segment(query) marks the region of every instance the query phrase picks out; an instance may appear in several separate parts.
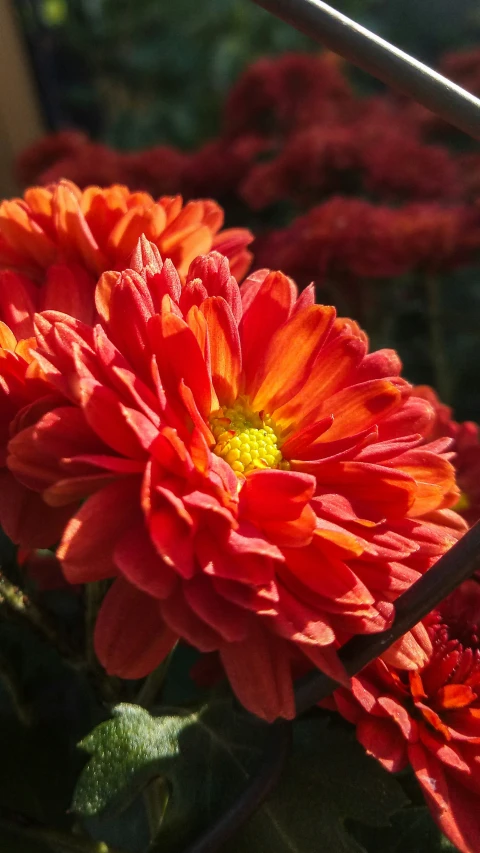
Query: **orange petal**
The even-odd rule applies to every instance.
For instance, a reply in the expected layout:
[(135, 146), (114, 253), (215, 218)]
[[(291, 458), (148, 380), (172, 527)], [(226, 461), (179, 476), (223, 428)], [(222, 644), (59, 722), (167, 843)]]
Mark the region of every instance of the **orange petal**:
[(120, 277), (121, 273), (116, 271), (105, 271), (100, 277), (97, 284), (95, 292), (95, 303), (97, 311), (104, 320), (108, 322), (110, 315), (110, 302), (113, 289)]
[(17, 251), (25, 259), (23, 265), (31, 263), (45, 269), (56, 260), (57, 248), (55, 244), (42, 229), (30, 216), (25, 204), (16, 200), (11, 201), (5, 201), (0, 204), (0, 230), (5, 241)]
[(81, 210), (79, 202), (69, 184), (61, 182), (55, 189), (54, 200), (54, 220), (60, 244), (72, 257), (80, 257), (87, 267), (93, 273), (100, 274), (108, 265), (105, 257), (100, 250)]
[(436, 698), (443, 708), (447, 709), (464, 708), (476, 701), (477, 695), (475, 691), (470, 687), (462, 684), (449, 684), (439, 689)]
[(0, 348), (7, 350), (12, 353), (14, 353), (17, 345), (17, 342), (16, 338), (11, 330), (4, 322), (0, 321)]
[(275, 412), (275, 420), (282, 425), (295, 424), (296, 429), (300, 429), (312, 419), (319, 420), (318, 413), (326, 399), (336, 392), (351, 378), (355, 368), (360, 362), (366, 350), (366, 345), (355, 337), (341, 337), (335, 340), (322, 351), (315, 363), (305, 384), (296, 396)]
[(259, 342), (265, 348), (275, 331), (286, 322), (291, 312), (295, 298), (295, 287), (290, 279), (281, 272), (270, 272), (261, 283), (243, 316), (240, 327), (245, 377), (248, 384), (257, 369)]
[[(315, 305), (298, 312), (279, 329), (273, 336), (254, 377), (249, 391), (252, 397), (252, 408), (257, 411), (264, 409), (272, 411), (282, 405), (302, 388), (308, 376), (326, 334), (331, 327), (335, 316), (334, 307)], [(260, 357), (261, 340), (256, 355)]]
[(212, 380), (220, 405), (231, 405), (238, 396), (239, 379), (242, 367), (242, 358), (239, 334), (232, 312), (226, 301), (220, 297), (210, 297), (202, 303), (200, 310), (206, 318), (210, 348), (210, 359)]
[(392, 465), (409, 475), (415, 480), (417, 487), (414, 503), (409, 512), (409, 517), (417, 517), (438, 509), (454, 505), (458, 497), (459, 493), (455, 483), (455, 471), (451, 463), (441, 456), (430, 451), (418, 447), (392, 460)]
[(401, 392), (394, 384), (386, 380), (373, 380), (345, 389), (335, 394), (325, 401), (317, 416), (325, 417), (333, 413), (334, 421), (328, 433), (319, 437), (318, 442), (337, 440), (370, 428), (392, 411), (400, 406), (402, 397)]

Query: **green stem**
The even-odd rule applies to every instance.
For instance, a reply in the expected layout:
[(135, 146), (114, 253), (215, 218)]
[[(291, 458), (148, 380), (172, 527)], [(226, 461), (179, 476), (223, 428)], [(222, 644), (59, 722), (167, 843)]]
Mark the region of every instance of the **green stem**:
[(441, 282), (437, 275), (430, 274), (425, 277), (425, 287), (427, 298), (429, 318), (430, 350), (431, 358), (434, 370), (435, 386), (443, 403), (451, 403), (452, 387), (452, 380), (450, 366), (448, 358), (444, 331), (442, 303), (441, 298)]
[(98, 612), (106, 591), (106, 586), (104, 582), (98, 581), (86, 585), (85, 590), (85, 648), (86, 658), (88, 666), (95, 670), (98, 666), (98, 662), (95, 651), (93, 639), (94, 639), (94, 630)]
[(95, 625), (100, 607), (108, 588), (108, 583), (103, 581), (86, 584), (85, 591), (85, 656), (87, 669), (94, 687), (103, 701), (109, 704), (116, 703), (119, 697), (120, 682), (118, 678), (111, 677), (107, 674), (99, 662), (95, 651), (94, 640)]
[(157, 668), (146, 678), (141, 687), (137, 696), (136, 703), (147, 709), (151, 708), (155, 701), (163, 686), (175, 648), (175, 646), (172, 650)]
[(31, 709), (24, 695), (23, 689), (17, 674), (6, 657), (0, 654), (0, 680), (9, 696), (16, 713), (17, 717), (22, 724), (29, 727), (33, 723)]
[(146, 807), (150, 838), (150, 846), (153, 846), (158, 836), (163, 820), (169, 797), (169, 787), (166, 781), (161, 778), (154, 778), (147, 786), (143, 794), (144, 800)]
[(30, 600), (24, 591), (12, 584), (5, 576), (0, 573), (0, 605), (6, 616), (32, 628), (38, 634), (51, 645), (55, 647), (63, 659), (76, 669), (82, 668), (82, 660), (57, 629), (49, 616)]

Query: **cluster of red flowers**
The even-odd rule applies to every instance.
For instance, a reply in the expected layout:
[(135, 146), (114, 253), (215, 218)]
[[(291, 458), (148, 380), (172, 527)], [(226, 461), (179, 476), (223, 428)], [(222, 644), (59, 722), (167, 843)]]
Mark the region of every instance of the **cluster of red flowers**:
[[(384, 277), (422, 269), (446, 269), (477, 259), (480, 246), (480, 212), (475, 200), (480, 186), (480, 155), (452, 150), (431, 141), (439, 131), (439, 123), (427, 112), (394, 95), (358, 97), (346, 77), (341, 61), (329, 54), (318, 56), (288, 54), (276, 59), (261, 59), (246, 70), (226, 101), (222, 134), (196, 152), (185, 154), (165, 145), (136, 153), (122, 153), (90, 141), (80, 133), (64, 132), (41, 141), (23, 154), (18, 163), (19, 179), (28, 184), (37, 179), (43, 186), (66, 176), (81, 186), (119, 182), (154, 195), (179, 192), (188, 199), (212, 195), (227, 204), (236, 198), (255, 212), (287, 200), (298, 209), (311, 208), (287, 227), (260, 236), (253, 249), (259, 266), (279, 265), (303, 286), (326, 275)], [(445, 70), (475, 89), (480, 73), (480, 56), (475, 53), (445, 57)]]
[[(132, 188), (155, 194), (181, 192), (186, 198), (212, 194), (217, 198), (235, 194), (256, 210), (288, 197), (301, 206), (320, 201), (328, 192), (363, 193), (396, 202), (401, 200), (450, 202), (471, 197), (478, 183), (477, 154), (453, 155), (446, 147), (432, 143), (430, 136), (437, 130), (434, 116), (393, 95), (359, 97), (347, 79), (341, 61), (332, 55), (287, 54), (279, 58), (259, 60), (245, 71), (226, 101), (222, 135), (196, 152), (185, 154), (169, 146), (159, 146), (134, 153), (123, 153), (88, 140), (83, 133), (64, 131), (36, 143), (18, 159), (18, 175), (23, 184), (46, 184), (67, 177), (82, 187), (94, 183), (101, 185), (124, 181)], [(474, 90), (480, 77), (480, 56), (476, 53), (447, 56), (444, 61), (446, 71)]]
[(312, 280), (320, 282), (327, 277), (342, 278), (385, 278), (397, 276), (414, 270), (435, 271), (447, 269), (472, 259), (480, 246), (480, 217), (476, 210), (459, 205), (445, 207), (435, 203), (410, 204), (397, 208), (375, 205), (363, 200), (335, 196), (293, 221), (291, 225), (262, 236), (257, 240), (255, 257), (258, 264), (265, 265), (273, 258), (303, 286)]

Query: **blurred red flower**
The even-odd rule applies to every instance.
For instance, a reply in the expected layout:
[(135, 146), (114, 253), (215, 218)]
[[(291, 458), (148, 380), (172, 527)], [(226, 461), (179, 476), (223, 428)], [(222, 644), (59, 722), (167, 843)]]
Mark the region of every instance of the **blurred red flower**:
[[(336, 319), (333, 307), (314, 305), (312, 287), (298, 297), (294, 283), (281, 273), (257, 272), (239, 288), (226, 259), (217, 253), (194, 259), (183, 284), (172, 262), (162, 260), (157, 248), (142, 237), (126, 271), (104, 273), (97, 286), (96, 303), (101, 322), (94, 328), (60, 312), (45, 311), (36, 318), (37, 364), (64, 402), (26, 425), (20, 424), (9, 444), (8, 468), (24, 486), (41, 495), (48, 506), (69, 508), (71, 516), (57, 553), (68, 580), (74, 584), (115, 577), (100, 611), (96, 629), (97, 654), (109, 672), (128, 678), (141, 677), (155, 667), (179, 636), (205, 652), (218, 650), (234, 690), (247, 708), (268, 719), (294, 716), (291, 664), (316, 666), (343, 681), (345, 675), (336, 655), (337, 646), (354, 633), (379, 632), (392, 622), (394, 600), (464, 532), (464, 522), (448, 508), (459, 500), (446, 438), (420, 447), (434, 413), (400, 376), (400, 362), (389, 349), (368, 354), (368, 340), (353, 321)], [(425, 662), (431, 643), (421, 628), (397, 644), (387, 659), (411, 670)]]
[(350, 278), (379, 278), (396, 276), (418, 269), (433, 271), (467, 261), (478, 244), (478, 239), (473, 240), (472, 221), (479, 218), (468, 208), (460, 205), (445, 207), (436, 203), (412, 204), (397, 208), (374, 205), (366, 201), (341, 197), (333, 197), (297, 219), (290, 225), (259, 238), (256, 244), (256, 262), (262, 266), (271, 264), (273, 259), (289, 274), (303, 284), (315, 279), (320, 281), (330, 274)]

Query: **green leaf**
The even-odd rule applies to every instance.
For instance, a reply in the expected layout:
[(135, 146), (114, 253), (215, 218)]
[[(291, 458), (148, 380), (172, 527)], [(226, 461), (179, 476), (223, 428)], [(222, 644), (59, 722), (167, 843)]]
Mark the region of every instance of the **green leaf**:
[[(169, 713), (154, 717), (138, 706), (122, 704), (114, 709), (112, 719), (100, 725), (79, 744), (92, 755), (78, 780), (71, 808), (81, 817), (87, 818), (86, 826), (95, 837), (114, 843), (114, 826), (134, 804), (152, 780), (165, 779), (170, 791), (159, 833), (163, 849), (181, 850), (186, 840), (199, 834), (231, 804), (244, 788), (263, 751), (266, 725), (235, 709), (230, 698), (214, 700), (198, 710)], [(138, 828), (134, 839), (123, 846), (134, 851), (145, 849), (142, 830)]]
[(328, 717), (319, 714), (295, 724), (293, 750), (279, 784), (263, 807), (225, 848), (225, 853), (286, 853), (361, 853), (365, 850), (349, 831), (345, 822), (354, 820), (380, 827), (388, 826), (391, 815), (403, 808), (408, 801), (399, 783), (373, 759), (367, 756), (349, 728), (329, 721)]
[(164, 716), (160, 721), (152, 716), (144, 708), (124, 703), (113, 709), (113, 719), (101, 724), (78, 745), (93, 756), (85, 768), (76, 787), (72, 807), (81, 816), (93, 816), (112, 808), (125, 807), (126, 802), (139, 793), (158, 772), (159, 763), (173, 758), (178, 752), (177, 742), (179, 733), (188, 719), (176, 716)]
[(416, 806), (403, 809), (392, 817), (391, 828), (375, 829), (355, 826), (354, 830), (356, 836), (365, 846), (369, 853), (395, 853), (439, 853), (452, 853), (456, 850), (436, 826), (430, 813), (426, 806)]
[[(264, 752), (266, 726), (235, 710), (231, 702), (223, 699), (214, 701), (197, 711), (152, 717), (145, 709), (130, 705), (120, 705), (115, 709), (113, 718), (95, 729), (80, 745), (92, 755), (78, 782), (72, 808), (81, 816), (91, 816), (87, 825), (95, 837), (114, 842), (108, 828), (108, 815), (118, 821), (119, 811), (133, 808), (133, 802), (151, 780), (161, 778), (169, 784), (170, 794), (158, 835), (159, 850), (175, 853), (182, 850), (187, 840), (197, 837), (215, 821), (243, 790)], [(349, 831), (344, 821), (360, 821), (375, 827), (388, 827), (390, 816), (404, 807), (408, 801), (399, 783), (374, 760), (366, 756), (350, 728), (338, 723), (331, 723), (328, 715), (318, 712), (312, 718), (295, 723), (293, 750), (279, 785), (267, 803), (224, 849), (228, 853), (309, 853), (361, 853), (364, 849)], [(142, 852), (149, 845), (137, 834), (137, 841), (127, 848)]]

